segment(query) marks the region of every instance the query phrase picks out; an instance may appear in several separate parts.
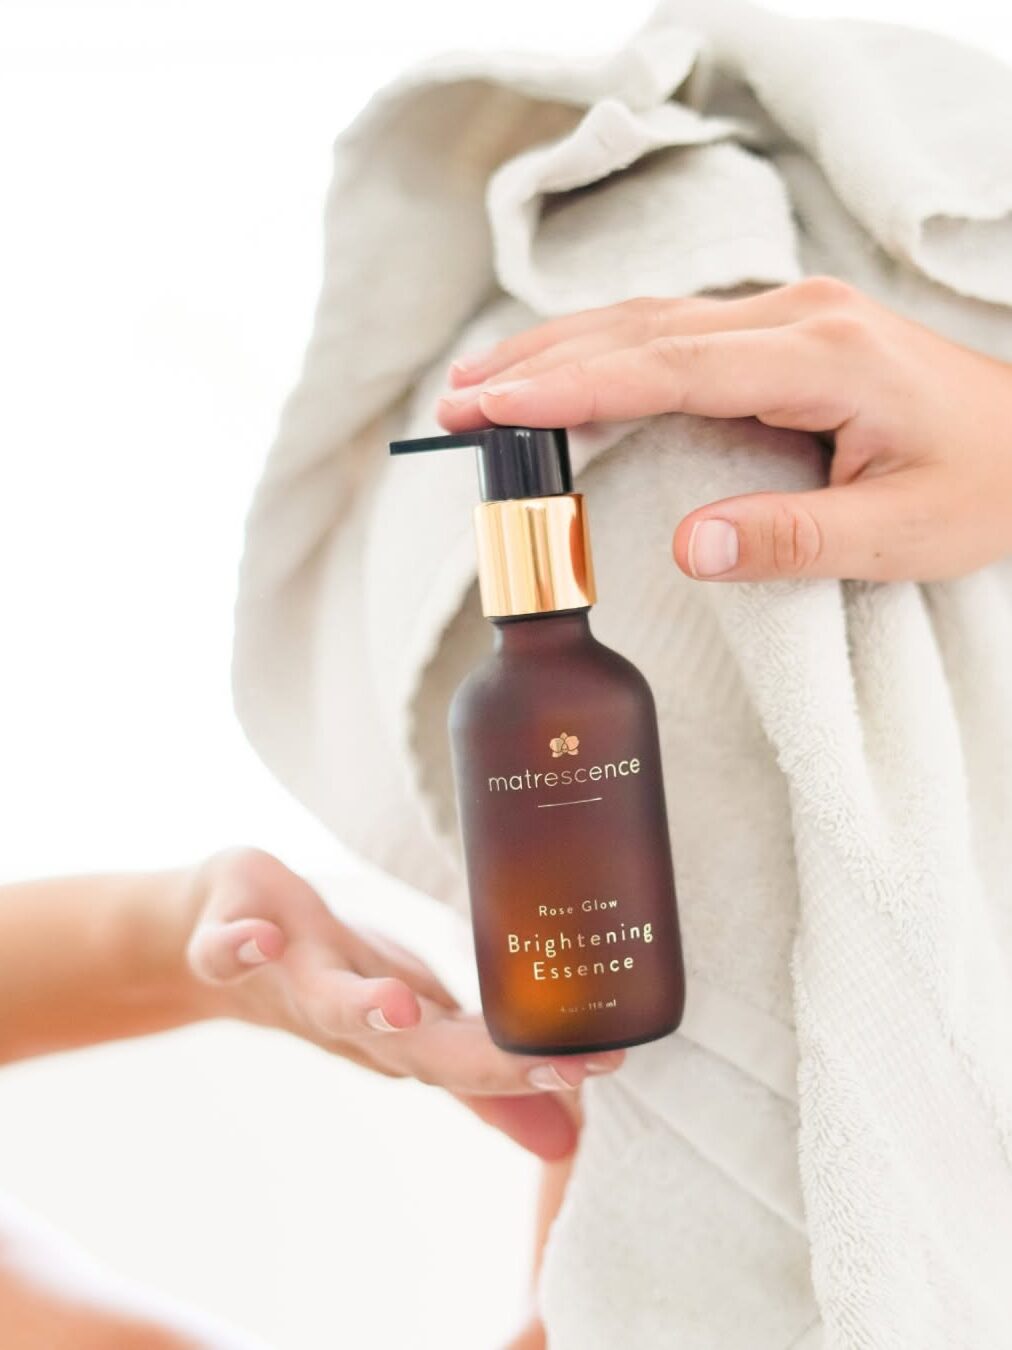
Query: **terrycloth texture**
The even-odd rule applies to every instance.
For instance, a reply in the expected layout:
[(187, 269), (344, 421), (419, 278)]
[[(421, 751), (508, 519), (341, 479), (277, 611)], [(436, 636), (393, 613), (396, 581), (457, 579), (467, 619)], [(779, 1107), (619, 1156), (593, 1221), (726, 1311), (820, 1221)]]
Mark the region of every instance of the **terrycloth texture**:
[[(681, 1033), (633, 1053), (620, 1076), (593, 1084), (576, 1172), (548, 1249), (541, 1294), (552, 1350), (797, 1350), (997, 1350), (1012, 1345), (1012, 1167), (1012, 1012), (1007, 965), (1012, 945), (1012, 604), (1001, 567), (949, 585), (698, 585), (670, 564), (670, 533), (692, 506), (748, 489), (809, 487), (825, 480), (825, 454), (805, 435), (674, 416), (573, 438), (579, 483), (589, 502), (601, 596), (595, 631), (642, 668), (657, 692), (690, 987)], [(388, 465), (385, 437), (434, 431), (431, 407), (449, 357), (547, 315), (645, 293), (670, 295), (788, 281), (829, 270), (963, 342), (1012, 358), (1012, 75), (981, 54), (897, 27), (788, 20), (726, 0), (666, 5), (628, 46), (602, 62), (456, 56), (408, 75), (378, 96), (339, 142), (326, 226), (326, 273), (314, 335), (251, 513), (237, 614), (236, 693), (240, 715), (264, 759), (348, 844), (416, 887), (460, 905), (463, 894), (444, 727), (449, 694), (489, 642), (475, 598), (470, 456), (445, 455)]]

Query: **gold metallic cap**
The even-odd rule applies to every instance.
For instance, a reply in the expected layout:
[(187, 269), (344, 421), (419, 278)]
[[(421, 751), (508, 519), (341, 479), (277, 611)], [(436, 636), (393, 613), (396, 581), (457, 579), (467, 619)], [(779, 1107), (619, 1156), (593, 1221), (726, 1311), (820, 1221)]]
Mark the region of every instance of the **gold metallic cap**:
[(506, 617), (588, 607), (597, 601), (587, 523), (582, 494), (570, 493), (548, 496), (486, 501), (475, 508), (479, 582), (483, 612), (486, 617)]

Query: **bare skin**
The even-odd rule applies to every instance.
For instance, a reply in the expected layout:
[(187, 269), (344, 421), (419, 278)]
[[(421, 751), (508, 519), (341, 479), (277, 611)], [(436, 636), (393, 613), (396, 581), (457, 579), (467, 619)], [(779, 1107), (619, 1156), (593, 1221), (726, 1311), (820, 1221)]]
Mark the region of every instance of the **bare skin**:
[[(622, 1053), (548, 1059), (507, 1054), (493, 1045), (480, 1017), (465, 1014), (427, 966), (396, 943), (343, 925), (305, 881), (268, 854), (244, 850), (217, 856), (196, 868), (170, 873), (38, 881), (0, 888), (0, 1063), (118, 1038), (142, 1035), (209, 1018), (227, 1017), (280, 1028), (384, 1075), (416, 1078), (449, 1091), (478, 1116), (545, 1160), (557, 1161), (572, 1152), (578, 1134), (573, 1114), (560, 1103), (592, 1072), (606, 1072), (622, 1063)], [(48, 1255), (31, 1236), (0, 1222), (0, 1326), (13, 1350), (209, 1350), (211, 1345), (120, 1302), (97, 1286), (83, 1297), (79, 1282), (62, 1276), (58, 1251)]]
[(964, 347), (890, 311), (834, 278), (817, 277), (742, 299), (639, 299), (550, 321), (455, 364), (437, 414), (445, 427), (457, 431), (495, 423), (552, 426), (630, 419), (678, 411), (719, 418), (756, 418), (765, 424), (831, 435), (834, 447), (829, 486), (816, 492), (748, 494), (701, 506), (675, 525), (673, 555), (681, 570), (698, 580), (743, 581), (799, 576), (924, 581), (967, 574), (1012, 552), (1012, 367)]

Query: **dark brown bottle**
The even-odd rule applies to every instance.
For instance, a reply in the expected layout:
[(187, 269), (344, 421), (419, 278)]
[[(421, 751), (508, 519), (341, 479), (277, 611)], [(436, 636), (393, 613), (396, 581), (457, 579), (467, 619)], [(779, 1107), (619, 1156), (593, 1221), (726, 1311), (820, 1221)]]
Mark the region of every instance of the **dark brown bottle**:
[(684, 980), (655, 708), (647, 681), (631, 663), (592, 637), (587, 612), (596, 597), (582, 496), (572, 492), (565, 431), (498, 427), (466, 434), (393, 444), (395, 453), (464, 445), (476, 447), (483, 501), (475, 512), (483, 609), (496, 630), (492, 656), (465, 679), (451, 703), (449, 725), (484, 1015), (493, 1040), (504, 1049), (527, 1053), (584, 1053), (654, 1040), (676, 1029), (683, 1010)]

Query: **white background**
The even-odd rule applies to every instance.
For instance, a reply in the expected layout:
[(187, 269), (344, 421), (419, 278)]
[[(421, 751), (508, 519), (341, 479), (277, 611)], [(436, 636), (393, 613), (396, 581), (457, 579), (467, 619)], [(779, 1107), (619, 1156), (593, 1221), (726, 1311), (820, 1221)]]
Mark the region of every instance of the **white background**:
[[(0, 239), (0, 879), (73, 870), (177, 864), (236, 841), (258, 842), (302, 869), (332, 869), (340, 858), (332, 841), (268, 776), (245, 745), (231, 712), (228, 684), (231, 606), (245, 508), (308, 332), (319, 274), (321, 210), (332, 139), (376, 87), (412, 60), (447, 47), (502, 46), (578, 51), (601, 49), (631, 31), (654, 7), (646, 1), (510, 0), (510, 4), (250, 2), (66, 4), (0, 4)], [(493, 1346), (521, 1303), (534, 1168), (433, 1090), (376, 1080), (301, 1045), (238, 1028), (209, 1027), (7, 1070), (0, 1078), (0, 1189), (20, 1197), (121, 1270), (222, 1314), (282, 1350), (342, 1345), (477, 1350)], [(922, 23), (1012, 56), (1012, 27), (1003, 3), (800, 1), (780, 7), (811, 16), (844, 12)], [(427, 921), (403, 915), (408, 941)]]

